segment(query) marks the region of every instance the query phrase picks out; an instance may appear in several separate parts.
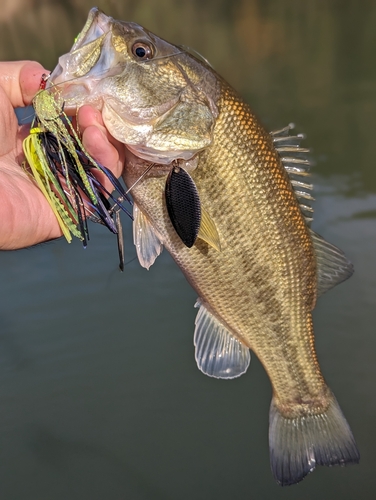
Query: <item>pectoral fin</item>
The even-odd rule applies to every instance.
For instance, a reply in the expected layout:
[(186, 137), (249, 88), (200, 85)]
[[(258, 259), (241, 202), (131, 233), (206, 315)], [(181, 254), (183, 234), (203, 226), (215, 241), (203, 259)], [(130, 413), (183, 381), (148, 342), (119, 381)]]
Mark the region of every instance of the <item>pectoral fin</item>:
[(137, 255), (141, 266), (149, 269), (163, 249), (163, 245), (151, 225), (147, 217), (139, 209), (136, 204), (134, 204), (133, 211), (134, 220), (133, 225), (133, 236), (134, 244), (136, 247)]
[(310, 231), (316, 255), (317, 262), (318, 296), (319, 296), (350, 277), (354, 271), (352, 263), (351, 263), (340, 249), (324, 240), (321, 236), (311, 230)]
[(224, 325), (221, 324), (213, 314), (209, 312), (205, 306), (198, 300), (195, 306), (199, 308), (195, 323), (196, 326), (194, 335), (195, 357), (198, 368), (206, 375), (216, 378), (230, 379), (238, 377), (245, 373), (248, 368), (250, 361), (250, 353), (249, 349), (233, 336)]
[(221, 250), (221, 245), (220, 240), (217, 229), (214, 222), (206, 210), (201, 205), (201, 223), (198, 235), (198, 238), (202, 239), (216, 250), (220, 252)]

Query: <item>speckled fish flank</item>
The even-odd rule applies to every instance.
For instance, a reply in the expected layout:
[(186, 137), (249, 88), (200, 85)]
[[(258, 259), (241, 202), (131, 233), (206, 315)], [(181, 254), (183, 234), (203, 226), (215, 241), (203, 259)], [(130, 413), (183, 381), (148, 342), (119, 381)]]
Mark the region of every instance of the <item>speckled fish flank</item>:
[[(93, 9), (85, 27), (70, 53), (63, 56), (50, 81), (58, 84), (59, 92), (71, 107), (90, 102), (101, 109), (105, 123), (112, 135), (128, 146), (123, 179), (132, 190), (135, 206), (135, 241), (141, 265), (150, 267), (164, 246), (171, 254), (199, 296), (194, 341), (198, 366), (205, 374), (219, 378), (234, 378), (245, 372), (249, 363), (249, 348), (257, 355), (268, 373), (273, 389), (269, 437), (272, 473), (279, 484), (288, 485), (300, 481), (318, 465), (342, 465), (359, 462), (359, 454), (351, 431), (321, 373), (315, 352), (312, 314), (318, 295), (352, 275), (352, 266), (340, 250), (325, 241), (310, 229), (307, 215), (310, 185), (305, 182), (307, 159), (302, 159), (301, 136), (289, 136), (288, 128), (271, 134), (265, 131), (246, 103), (206, 62), (159, 38), (138, 25), (116, 21)], [(191, 248), (187, 247), (174, 229), (166, 205), (164, 193), (168, 174), (175, 165), (185, 170), (196, 186), (202, 209), (201, 229)], [(88, 44), (98, 40), (89, 70)], [(85, 74), (73, 75), (80, 58), (85, 61)]]

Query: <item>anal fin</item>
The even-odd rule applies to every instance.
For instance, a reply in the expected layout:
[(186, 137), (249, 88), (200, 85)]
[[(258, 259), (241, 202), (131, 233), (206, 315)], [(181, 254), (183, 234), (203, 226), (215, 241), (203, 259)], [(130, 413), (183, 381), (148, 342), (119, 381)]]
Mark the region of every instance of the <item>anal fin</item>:
[(194, 335), (195, 357), (198, 368), (205, 374), (215, 378), (230, 379), (238, 377), (245, 373), (248, 368), (250, 361), (250, 353), (249, 349), (233, 336), (207, 308), (198, 300), (195, 306), (199, 308), (195, 323), (196, 326)]
[(163, 250), (163, 244), (159, 239), (146, 216), (139, 209), (135, 203), (133, 209), (133, 214), (134, 218), (133, 225), (133, 239), (140, 265), (148, 270)]

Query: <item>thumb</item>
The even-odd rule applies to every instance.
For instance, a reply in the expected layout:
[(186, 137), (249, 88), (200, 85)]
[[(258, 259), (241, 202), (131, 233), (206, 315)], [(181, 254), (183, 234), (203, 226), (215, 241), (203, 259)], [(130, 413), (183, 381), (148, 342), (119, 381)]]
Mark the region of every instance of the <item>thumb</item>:
[(29, 105), (34, 96), (38, 91), (40, 86), (41, 76), (48, 71), (43, 68), (44, 67), (37, 62), (33, 61), (16, 61), (12, 62), (0, 62), (0, 85), (10, 101), (13, 107), (21, 107)]

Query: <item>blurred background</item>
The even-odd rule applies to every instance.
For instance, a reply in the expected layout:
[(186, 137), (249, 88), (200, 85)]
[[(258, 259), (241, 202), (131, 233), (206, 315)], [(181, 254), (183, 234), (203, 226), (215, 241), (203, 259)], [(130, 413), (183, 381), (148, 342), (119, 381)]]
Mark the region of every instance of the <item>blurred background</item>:
[[(169, 41), (194, 47), (245, 97), (269, 131), (295, 121), (298, 131), (307, 134), (306, 146), (312, 148), (315, 203), (314, 229), (346, 252), (357, 270), (352, 278), (320, 299), (314, 314), (317, 349), (322, 371), (337, 397), (357, 439), (361, 454), (361, 465), (345, 468), (319, 468), (299, 485), (282, 489), (275, 484), (270, 473), (267, 434), (271, 391), (269, 382), (255, 355), (246, 375), (232, 382), (209, 379), (199, 372), (194, 362), (193, 337), (196, 296), (166, 251), (148, 272), (135, 261), (130, 221), (123, 219), (127, 263), (124, 274), (118, 272), (116, 238), (101, 227), (91, 225), (91, 241), (85, 251), (78, 240), (69, 245), (63, 239), (18, 252), (0, 252), (0, 497), (5, 500), (188, 500), (263, 499), (347, 500), (372, 498), (375, 490), (376, 346), (375, 324), (376, 314), (376, 177), (375, 152), (376, 114), (376, 2), (372, 0), (168, 0), (98, 0), (96, 5), (114, 18), (137, 22)], [(0, 17), (0, 60), (36, 59), (52, 71), (60, 55), (68, 51), (85, 22), (91, 3), (86, 0), (1, 0)]]

